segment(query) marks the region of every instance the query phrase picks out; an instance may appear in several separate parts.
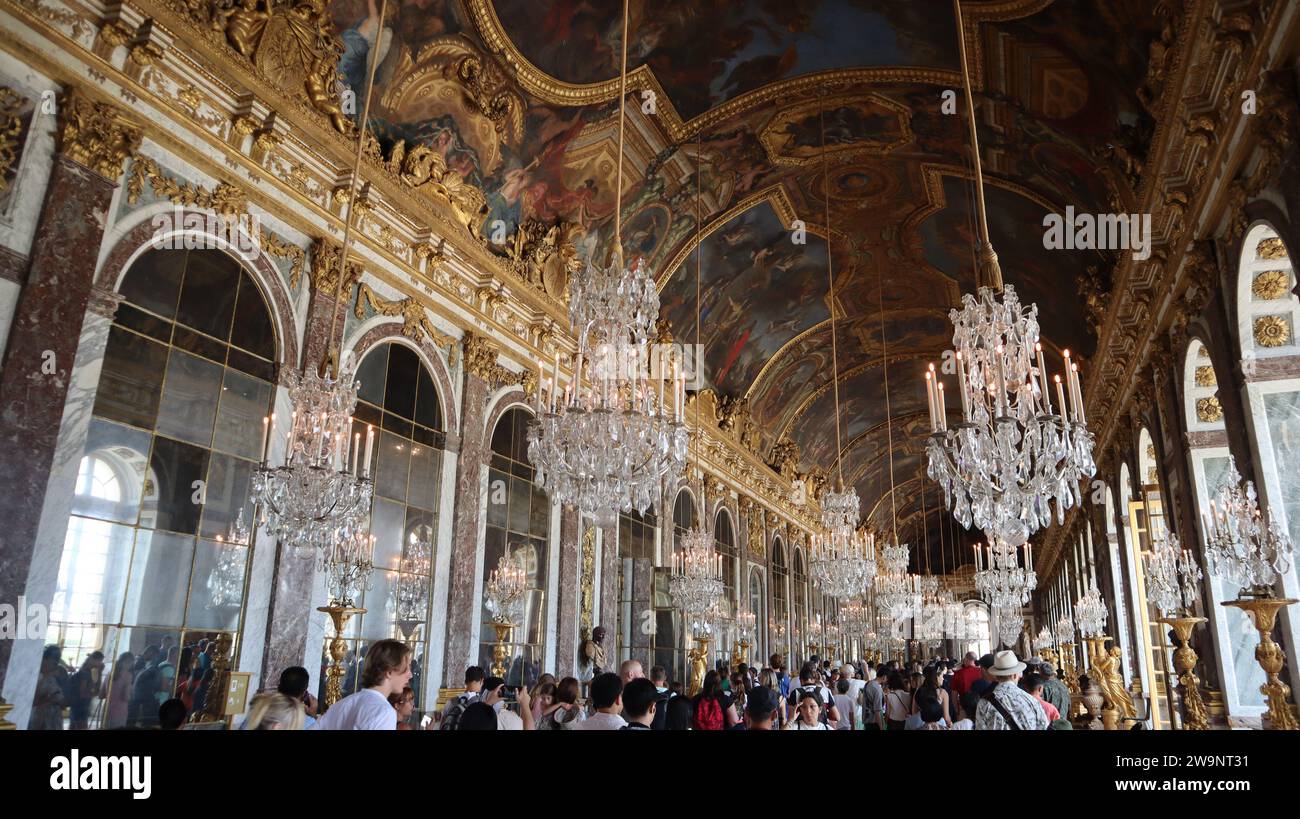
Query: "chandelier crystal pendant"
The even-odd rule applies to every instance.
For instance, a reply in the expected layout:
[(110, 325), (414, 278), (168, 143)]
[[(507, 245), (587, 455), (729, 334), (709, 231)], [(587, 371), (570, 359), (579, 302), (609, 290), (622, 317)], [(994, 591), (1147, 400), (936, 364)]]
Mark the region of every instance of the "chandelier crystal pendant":
[(822, 535), (814, 535), (811, 539), (812, 555), (809, 566), (811, 577), (823, 594), (840, 599), (845, 599), (864, 594), (875, 576), (877, 571), (874, 535), (869, 533), (864, 534), (850, 527), (846, 529), (833, 529)]
[(996, 254), (990, 243), (977, 132), (961, 14), (957, 7), (957, 28), (973, 159), (979, 233), (976, 295), (964, 294), (962, 309), (950, 311), (962, 420), (949, 429), (944, 387), (932, 365), (925, 375), (932, 433), (927, 443), (928, 475), (943, 487), (946, 503), (965, 528), (975, 526), (1014, 547), (1024, 543), (1033, 532), (1050, 525), (1054, 501), (1058, 523), (1063, 522), (1065, 510), (1082, 503), (1079, 482), (1094, 475), (1093, 436), (1087, 427), (1077, 367), (1064, 350), (1065, 389), (1059, 376), (1054, 377), (1057, 407), (1053, 407), (1039, 336), (1036, 304), (1023, 309), (1012, 286), (1004, 286)]
[(1199, 596), (1197, 592), (1199, 582), (1202, 578), (1202, 573), (1188, 549), (1182, 547), (1176, 535), (1168, 533), (1155, 542), (1153, 549), (1145, 557), (1147, 587), (1152, 600), (1163, 615), (1173, 616), (1178, 612), (1190, 612)]
[(1086, 638), (1097, 638), (1104, 635), (1107, 616), (1107, 609), (1094, 580), (1084, 594), (1075, 604), (1075, 619), (1080, 635)]
[(1041, 626), (1033, 641), (1033, 647), (1035, 651), (1040, 652), (1048, 651), (1053, 648), (1054, 642), (1052, 633), (1047, 626)]
[(415, 532), (410, 532), (404, 555), (400, 558), (393, 594), (396, 612), (396, 621), (405, 639), (409, 639), (416, 626), (425, 621), (428, 609), (429, 590), (431, 569), (432, 545), (427, 538), (418, 536)]
[(206, 587), (209, 593), (207, 608), (214, 609), (238, 606), (242, 599), (246, 564), (251, 533), (245, 519), (245, 510), (241, 508), (235, 521), (231, 522), (227, 536), (217, 535), (218, 550), (216, 564), (206, 580)]
[[(1018, 548), (994, 537), (990, 546), (975, 545), (975, 586), (981, 597), (993, 607), (1000, 608), (1014, 607), (1018, 609), (1028, 603), (1032, 591), (1037, 587), (1037, 577), (1033, 567), (1032, 545), (1027, 543)], [(1023, 555), (1023, 567), (1020, 561)]]
[(570, 280), (570, 320), (578, 341), (572, 380), (561, 393), (557, 353), (549, 382), (539, 361), (536, 417), (529, 427), (527, 457), (536, 470), (536, 482), (557, 502), (574, 506), (603, 526), (615, 525), (619, 511), (643, 514), (659, 496), (662, 485), (674, 485), (685, 470), (689, 438), (682, 418), (685, 399), (685, 372), (673, 364), (671, 373), (641, 374), (642, 364), (652, 360), (648, 349), (661, 307), (656, 284), (649, 270), (638, 259), (629, 267), (624, 264), (621, 234), (623, 154), (627, 81), (628, 14), (624, 4), (615, 218), (612, 253), (603, 268), (590, 256), (583, 275)]
[(346, 609), (354, 608), (364, 592), (371, 588), (374, 549), (376, 538), (362, 527), (344, 531), (335, 537), (328, 550), (320, 554), (317, 564), (318, 569), (326, 574), (330, 606)]
[(905, 544), (887, 546), (881, 550), (882, 570), (877, 573), (874, 582), (874, 591), (877, 608), (883, 618), (896, 622), (913, 616), (921, 607), (921, 586), (919, 576), (910, 574), (907, 570), (910, 558), (909, 547)]
[(1020, 606), (1001, 606), (994, 607), (995, 615), (998, 621), (998, 628), (999, 638), (1002, 644), (1008, 647), (1013, 647), (1019, 639), (1023, 626), (1023, 614)]
[(1072, 642), (1074, 634), (1074, 627), (1069, 616), (1063, 614), (1053, 626), (1053, 637), (1058, 648), (1064, 644)]
[(717, 613), (716, 609), (723, 596), (725, 587), (722, 578), (722, 558), (715, 552), (713, 535), (700, 527), (694, 527), (683, 535), (678, 549), (673, 553), (669, 581), (669, 590), (674, 606), (680, 609), (687, 624), (693, 632), (708, 633), (712, 631)]
[(1207, 541), (1206, 554), (1208, 568), (1212, 574), (1226, 579), (1243, 589), (1244, 596), (1272, 597), (1275, 583), (1291, 569), (1294, 549), (1290, 535), (1277, 521), (1270, 509), (1265, 523), (1252, 481), (1242, 481), (1233, 459), (1230, 463), (1229, 470), (1214, 499), (1210, 501), (1210, 514), (1208, 520), (1203, 518)]
[(497, 566), (489, 576), (484, 592), (485, 604), (492, 621), (498, 624), (517, 624), (522, 617), (521, 605), (528, 591), (528, 574), (521, 561), (521, 553), (502, 555)]
[(262, 511), (262, 522), (269, 533), (301, 554), (328, 555), (340, 534), (358, 530), (369, 512), (373, 491), (370, 470), (375, 435), (373, 427), (368, 427), (363, 464), (358, 462), (361, 446), (359, 432), (349, 440), (359, 384), (355, 379), (355, 367), (350, 359), (336, 378), (329, 373), (288, 371), (285, 375), (293, 411), (284, 463), (274, 468), (268, 462), (269, 439), (276, 420), (274, 414), (264, 421), (261, 465), (254, 469), (251, 482), (253, 499)]

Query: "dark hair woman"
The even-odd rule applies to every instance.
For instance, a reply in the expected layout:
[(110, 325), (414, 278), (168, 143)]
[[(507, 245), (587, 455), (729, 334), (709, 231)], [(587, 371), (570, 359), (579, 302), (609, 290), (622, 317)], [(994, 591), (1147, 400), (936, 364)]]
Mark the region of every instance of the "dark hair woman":
[(714, 669), (705, 674), (700, 694), (695, 699), (692, 726), (693, 730), (722, 730), (729, 727), (738, 721), (733, 705), (722, 689), (722, 676)]

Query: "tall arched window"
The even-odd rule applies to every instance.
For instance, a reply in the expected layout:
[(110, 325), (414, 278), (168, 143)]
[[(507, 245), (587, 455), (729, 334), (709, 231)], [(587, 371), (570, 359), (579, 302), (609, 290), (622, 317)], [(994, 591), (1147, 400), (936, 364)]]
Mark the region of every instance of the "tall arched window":
[[(93, 649), (105, 652), (104, 679), (111, 679), (114, 662), (126, 652), (153, 657), (159, 695), (165, 699), (187, 682), (199, 648), (226, 632), (236, 649), (244, 611), (244, 583), (249, 551), (246, 545), (224, 542), (241, 512), (251, 527), (252, 510), (247, 505), (250, 475), (259, 455), (261, 421), (272, 409), (277, 353), (276, 337), (264, 298), (255, 282), (233, 258), (215, 250), (155, 250), (144, 253), (129, 269), (120, 288), (123, 299), (111, 327), (82, 459), (51, 612), (49, 640), (65, 646), (64, 660), (76, 665)], [(110, 688), (108, 701), (92, 712), (89, 727), (157, 724), (157, 705)]]
[(1116, 634), (1123, 655), (1121, 664), (1126, 680), (1134, 673), (1129, 623), (1129, 608), (1126, 602), (1129, 598), (1128, 584), (1122, 564), (1116, 520), (1116, 507), (1114, 493), (1111, 487), (1107, 486), (1104, 498), (1105, 507), (1104, 511), (1106, 522), (1108, 563), (1115, 599), (1110, 602), (1117, 618), (1111, 633)]
[(757, 665), (761, 667), (767, 664), (765, 660), (767, 656), (764, 624), (766, 620), (766, 610), (762, 571), (757, 567), (751, 567), (749, 574), (747, 609), (754, 615), (755, 633), (752, 640), (753, 645), (749, 658), (750, 665)]
[[(1246, 377), (1249, 429), (1255, 453), (1262, 504), (1287, 528), (1293, 540), (1300, 540), (1300, 341), (1296, 337), (1297, 323), (1300, 319), (1300, 300), (1291, 292), (1296, 280), (1289, 249), (1270, 225), (1260, 223), (1250, 228), (1243, 243), (1237, 279), (1238, 328), (1242, 351), (1241, 368)], [(1300, 642), (1300, 617), (1284, 615), (1278, 619), (1274, 637), (1285, 645), (1292, 659)], [(1281, 596), (1293, 598), (1300, 593), (1296, 563), (1282, 580)], [(1300, 685), (1300, 674), (1291, 662), (1288, 672), (1292, 686)], [(1256, 695), (1241, 691), (1243, 697)]]
[[(1183, 375), (1185, 402), (1184, 412), (1188, 431), (1190, 465), (1200, 519), (1210, 514), (1209, 503), (1226, 478), (1230, 460), (1227, 434), (1218, 395), (1219, 379), (1208, 350), (1199, 339), (1192, 339), (1186, 352)], [(1207, 572), (1205, 587), (1210, 592), (1205, 614), (1210, 618), (1217, 650), (1215, 654), (1220, 678), (1223, 682), (1225, 705), (1230, 716), (1253, 716), (1263, 712), (1264, 700), (1258, 689), (1265, 676), (1254, 658), (1254, 648), (1259, 638), (1242, 610), (1220, 605), (1223, 601), (1239, 596), (1240, 588)], [(1198, 525), (1201, 542), (1197, 551), (1204, 557), (1204, 533)]]
[[(786, 550), (780, 537), (775, 537), (772, 544), (772, 613), (769, 628), (773, 651), (778, 650), (788, 652), (794, 644), (790, 633), (789, 580), (789, 572), (786, 560)], [(788, 662), (794, 658), (788, 657)]]
[(809, 615), (809, 587), (802, 550), (796, 546), (793, 551), (791, 582), (791, 593), (793, 602), (792, 633), (791, 637), (792, 651), (800, 664), (810, 654), (808, 644), (811, 638), (808, 631)]
[[(362, 657), (369, 643), (389, 637), (411, 641), (414, 651), (411, 685), (418, 703), (424, 702), (423, 675), (431, 628), (432, 570), (445, 435), (439, 398), (432, 377), (413, 350), (399, 343), (384, 343), (367, 352), (359, 364), (357, 376), (360, 386), (353, 430), (365, 439), (367, 424), (377, 429), (372, 465), (374, 492), (369, 529), (375, 540), (371, 585), (357, 604), (367, 610), (349, 621), (346, 632), (355, 656)], [(344, 682), (344, 693), (356, 690), (363, 662), (350, 663)], [(326, 669), (332, 662), (325, 639), (319, 683), (323, 695)], [(413, 610), (399, 611), (399, 601), (419, 595)], [(400, 608), (413, 608), (409, 602)]]
[[(721, 557), (725, 600), (728, 612), (733, 618), (740, 610), (741, 599), (737, 587), (738, 565), (739, 564), (734, 531), (728, 511), (724, 508), (719, 508), (715, 516), (713, 536), (717, 553)], [(730, 664), (735, 637), (734, 629), (729, 626), (719, 629), (715, 636), (718, 659), (725, 660)]]
[(982, 601), (971, 600), (964, 603), (967, 625), (974, 637), (963, 644), (965, 652), (973, 652), (980, 656), (991, 652), (991, 644), (992, 638), (989, 609)]
[[(512, 635), (512, 656), (508, 664), (507, 683), (511, 685), (532, 685), (540, 674), (544, 663), (546, 595), (548, 577), (551, 506), (549, 498), (534, 482), (534, 471), (526, 456), (526, 437), (530, 414), (522, 408), (512, 408), (503, 414), (493, 431), (489, 475), (483, 577), (485, 582), (505, 554), (511, 555), (525, 570), (528, 590), (525, 595), (520, 619)], [(482, 604), (479, 665), (487, 670), (492, 664), (492, 648), (496, 634), (489, 624), (491, 616), (484, 600)]]

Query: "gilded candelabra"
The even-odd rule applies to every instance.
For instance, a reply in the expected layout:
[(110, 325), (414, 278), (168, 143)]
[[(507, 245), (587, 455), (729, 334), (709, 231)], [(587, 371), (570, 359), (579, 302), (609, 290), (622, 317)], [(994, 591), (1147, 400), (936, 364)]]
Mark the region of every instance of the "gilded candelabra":
[(1063, 642), (1061, 646), (1061, 664), (1062, 678), (1073, 697), (1082, 694), (1080, 687), (1079, 677), (1075, 663), (1075, 650), (1076, 644), (1072, 642)]
[(346, 672), (343, 662), (347, 652), (347, 644), (341, 635), (347, 623), (353, 615), (366, 612), (364, 608), (338, 604), (320, 607), (316, 610), (329, 614), (334, 628), (334, 636), (329, 645), (329, 651), (332, 662), (326, 672), (326, 681), (325, 706), (329, 707), (342, 698), (342, 678)]
[(1198, 658), (1190, 643), (1191, 633), (1196, 625), (1207, 622), (1206, 618), (1190, 616), (1161, 618), (1159, 622), (1167, 624), (1173, 628), (1177, 640), (1173, 660), (1183, 692), (1182, 696), (1185, 713), (1184, 725), (1187, 730), (1209, 730), (1209, 715), (1199, 689), (1199, 680), (1194, 673), (1194, 667)]
[(1276, 730), (1296, 730), (1300, 728), (1289, 704), (1290, 688), (1279, 676), (1285, 661), (1284, 651), (1271, 637), (1278, 610), (1294, 603), (1298, 600), (1267, 597), (1257, 597), (1228, 601), (1222, 604), (1240, 609), (1248, 616), (1260, 635), (1260, 642), (1255, 651), (1256, 659), (1267, 675), (1266, 682), (1260, 686), (1260, 691), (1266, 698), (1269, 707), (1263, 716), (1269, 728)]
[(7, 720), (7, 716), (14, 706), (6, 702), (0, 697), (0, 730), (16, 730), (17, 726), (13, 723)]
[(495, 633), (495, 642), (493, 646), (493, 662), (490, 668), (491, 674), (504, 679), (507, 671), (507, 662), (510, 658), (510, 638), (511, 630), (515, 627), (513, 623), (492, 621), (491, 625)]

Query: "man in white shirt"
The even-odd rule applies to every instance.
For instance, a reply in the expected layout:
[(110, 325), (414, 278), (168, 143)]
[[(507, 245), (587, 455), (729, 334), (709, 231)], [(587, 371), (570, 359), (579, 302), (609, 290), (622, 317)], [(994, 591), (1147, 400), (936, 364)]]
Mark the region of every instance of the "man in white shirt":
[[(1027, 664), (1019, 661), (1013, 650), (998, 651), (989, 672), (997, 681), (992, 693), (984, 696), (978, 703), (974, 724), (975, 730), (1048, 730), (1049, 724), (1045, 711), (1034, 697), (1016, 685)], [(1008, 724), (1007, 716), (1015, 723), (1014, 727)], [(996, 697), (996, 704), (990, 699)]]
[(619, 730), (628, 723), (621, 717), (623, 684), (618, 674), (607, 672), (594, 677), (590, 686), (591, 697), (595, 712), (584, 721), (569, 724), (570, 730)]
[(388, 639), (373, 643), (366, 654), (362, 671), (363, 689), (338, 701), (319, 719), (313, 728), (319, 730), (397, 730), (397, 712), (389, 702), (389, 695), (401, 693), (412, 676), (410, 666), (411, 650), (404, 642)]

